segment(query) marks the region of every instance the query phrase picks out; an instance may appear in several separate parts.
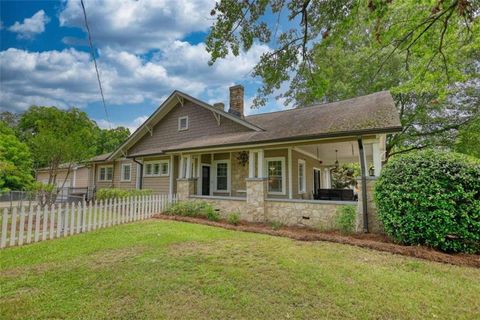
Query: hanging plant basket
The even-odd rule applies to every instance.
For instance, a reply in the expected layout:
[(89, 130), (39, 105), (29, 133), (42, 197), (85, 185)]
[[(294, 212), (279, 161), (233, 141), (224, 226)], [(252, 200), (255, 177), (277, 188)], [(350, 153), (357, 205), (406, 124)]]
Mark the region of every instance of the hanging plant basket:
[(235, 157), (239, 164), (242, 164), (240, 165), (244, 166), (248, 163), (249, 157), (249, 153), (246, 151), (242, 151), (235, 154)]

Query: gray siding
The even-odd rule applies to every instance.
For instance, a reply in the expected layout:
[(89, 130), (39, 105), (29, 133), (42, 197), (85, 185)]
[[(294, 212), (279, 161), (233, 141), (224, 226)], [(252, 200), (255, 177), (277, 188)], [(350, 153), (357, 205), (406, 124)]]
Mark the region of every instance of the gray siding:
[[(185, 142), (204, 136), (219, 134), (250, 131), (252, 130), (231, 120), (222, 117), (219, 126), (212, 112), (189, 101), (182, 106), (178, 104), (161, 120), (154, 126), (152, 135), (147, 134), (143, 137), (133, 146), (129, 149), (128, 153), (133, 153), (153, 148), (162, 149), (160, 148)], [(178, 118), (184, 116), (189, 116), (188, 130), (178, 131)]]

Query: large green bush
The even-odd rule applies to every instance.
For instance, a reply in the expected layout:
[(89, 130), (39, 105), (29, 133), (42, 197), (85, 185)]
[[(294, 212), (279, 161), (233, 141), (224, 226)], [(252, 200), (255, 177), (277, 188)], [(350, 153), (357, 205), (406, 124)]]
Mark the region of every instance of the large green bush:
[(480, 160), (458, 154), (427, 150), (407, 154), (395, 157), (388, 162), (375, 186), (375, 198), (379, 216), (384, 225), (386, 233), (398, 242), (410, 245), (422, 244), (450, 252), (463, 252), (476, 253), (480, 252)]
[(153, 191), (149, 189), (140, 189), (142, 190), (135, 189), (125, 190), (127, 189), (109, 188), (103, 188), (96, 191), (96, 199), (99, 200), (103, 200), (117, 198), (123, 198), (137, 196), (142, 196), (149, 195), (153, 194)]

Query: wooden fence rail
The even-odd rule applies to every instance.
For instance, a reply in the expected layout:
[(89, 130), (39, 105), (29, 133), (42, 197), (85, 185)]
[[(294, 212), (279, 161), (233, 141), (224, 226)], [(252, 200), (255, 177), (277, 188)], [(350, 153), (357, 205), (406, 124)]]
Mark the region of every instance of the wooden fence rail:
[(171, 205), (179, 201), (176, 195), (171, 196), (163, 194), (142, 196), (76, 203), (56, 204), (42, 208), (38, 206), (25, 206), (4, 209), (0, 217), (1, 221), (0, 248), (16, 246), (57, 238), (69, 236), (80, 233), (87, 232), (120, 224), (146, 219), (157, 213), (163, 212)]

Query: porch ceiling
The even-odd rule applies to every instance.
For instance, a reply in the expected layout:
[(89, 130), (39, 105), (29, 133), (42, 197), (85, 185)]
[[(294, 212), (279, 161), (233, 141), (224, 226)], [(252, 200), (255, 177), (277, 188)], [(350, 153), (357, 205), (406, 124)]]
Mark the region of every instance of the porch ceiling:
[[(296, 147), (294, 148), (300, 152), (305, 152), (313, 156), (317, 159), (321, 161), (323, 165), (334, 165), (336, 158), (336, 150), (338, 150), (337, 156), (340, 163), (346, 163), (359, 162), (359, 151), (357, 141), (346, 141), (344, 142), (337, 142), (306, 145)], [(365, 145), (365, 150), (367, 161), (371, 161), (373, 154), (373, 150), (371, 145)]]

